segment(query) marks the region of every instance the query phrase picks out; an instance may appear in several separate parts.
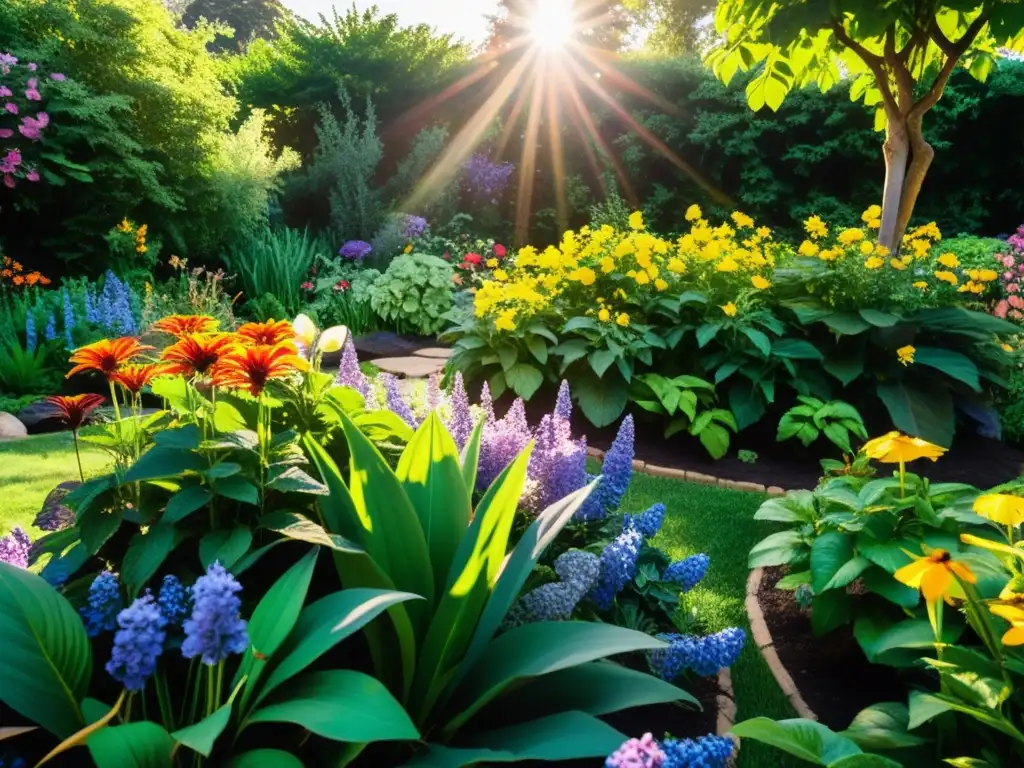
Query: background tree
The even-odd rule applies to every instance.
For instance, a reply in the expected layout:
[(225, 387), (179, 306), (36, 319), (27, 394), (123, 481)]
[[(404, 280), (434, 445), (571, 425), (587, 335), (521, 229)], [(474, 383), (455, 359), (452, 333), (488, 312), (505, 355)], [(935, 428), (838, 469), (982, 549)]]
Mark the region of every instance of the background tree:
[(635, 24), (649, 31), (646, 47), (652, 50), (679, 53), (697, 51), (702, 37), (702, 30), (701, 22), (712, 15), (717, 4), (717, 0), (624, 0), (624, 6), (632, 15)]
[(792, 89), (816, 82), (822, 92), (841, 82), (851, 83), (851, 98), (876, 107), (876, 127), (886, 132), (883, 151), (886, 167), (879, 240), (892, 249), (902, 240), (935, 152), (924, 136), (923, 117), (938, 103), (955, 68), (961, 63), (977, 79), (985, 80), (998, 61), (997, 47), (1020, 51), (1024, 45), (1024, 3), (997, 0), (779, 0), (770, 4), (759, 0), (720, 0), (716, 13), (716, 27), (723, 37), (707, 59), (716, 75), (728, 84), (737, 71), (761, 65), (760, 72), (747, 84), (748, 105), (757, 111), (767, 105), (775, 111)]
[(255, 38), (269, 39), (273, 37), (276, 25), (288, 17), (289, 13), (279, 0), (193, 0), (184, 11), (182, 22), (188, 28), (194, 28), (201, 17), (211, 22), (219, 22), (230, 27), (234, 31), (233, 38), (219, 34), (211, 46), (213, 50), (222, 50), (231, 49), (242, 50)]

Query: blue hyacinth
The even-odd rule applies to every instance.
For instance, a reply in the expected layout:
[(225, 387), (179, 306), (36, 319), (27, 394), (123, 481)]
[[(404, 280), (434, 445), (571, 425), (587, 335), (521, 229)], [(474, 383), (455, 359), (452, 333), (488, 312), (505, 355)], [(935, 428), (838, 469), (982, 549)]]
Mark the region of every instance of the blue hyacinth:
[(130, 692), (141, 691), (147, 680), (155, 671), (158, 658), (162, 652), (166, 634), (164, 630), (167, 621), (148, 590), (145, 595), (135, 600), (128, 608), (121, 611), (117, 617), (118, 630), (115, 635), (111, 657), (104, 668)]
[(181, 624), (188, 612), (188, 594), (186, 589), (175, 575), (166, 575), (163, 580), (158, 599), (158, 604), (168, 624), (177, 626)]
[(684, 671), (689, 670), (701, 677), (716, 674), (720, 669), (731, 666), (737, 659), (745, 643), (745, 633), (741, 628), (726, 628), (720, 632), (702, 637), (677, 634), (658, 634), (657, 638), (669, 643), (669, 647), (648, 652), (648, 660), (652, 673), (664, 680), (671, 682), (679, 677)]
[(99, 300), (90, 289), (86, 288), (84, 292), (84, 299), (85, 317), (88, 323), (95, 325), (101, 324), (101, 319), (99, 309)]
[(55, 340), (57, 336), (55, 316), (51, 313), (47, 321), (47, 323), (44, 329), (44, 337), (47, 342), (51, 342)]
[(516, 626), (524, 623), (540, 621), (564, 621), (569, 619), (579, 602), (593, 586), (600, 574), (600, 562), (597, 556), (580, 550), (570, 550), (557, 558), (553, 568), (562, 581), (545, 584), (523, 595), (510, 611), (506, 622), (508, 626)]
[(194, 606), (191, 616), (183, 625), (186, 638), (181, 647), (184, 658), (202, 657), (203, 663), (211, 666), (225, 659), (230, 655), (245, 652), (249, 642), (246, 622), (240, 616), (241, 601), (235, 593), (241, 591), (241, 585), (218, 561), (209, 566), (207, 573), (196, 581), (192, 589)]
[(137, 329), (131, 306), (131, 294), (127, 285), (117, 278), (112, 271), (108, 270), (105, 276), (103, 290), (100, 297), (98, 310), (101, 324), (107, 332), (112, 334), (129, 335), (135, 334)]
[(589, 521), (603, 520), (609, 513), (618, 509), (631, 481), (635, 433), (632, 415), (627, 415), (620, 426), (616, 437), (606, 454), (603, 462), (601, 481), (575, 515), (576, 520)]
[(733, 742), (729, 738), (710, 734), (696, 739), (666, 739), (660, 747), (666, 756), (660, 768), (725, 768), (734, 748)]
[(701, 553), (673, 563), (666, 568), (662, 576), (662, 581), (673, 583), (679, 586), (681, 592), (688, 592), (702, 580), (706, 573), (710, 563), (710, 559), (708, 555)]
[(109, 571), (103, 571), (95, 578), (89, 588), (88, 599), (88, 605), (80, 609), (86, 628), (88, 637), (95, 637), (103, 632), (115, 630), (117, 623), (117, 617), (123, 606), (119, 585), (116, 575)]
[(594, 554), (580, 550), (569, 550), (558, 557), (554, 563), (554, 570), (561, 580), (579, 591), (581, 597), (593, 587), (600, 575), (601, 569), (600, 559)]
[(30, 307), (26, 315), (25, 329), (26, 343), (25, 348), (27, 352), (31, 353), (35, 351), (38, 345), (37, 333), (34, 315)]
[(660, 530), (663, 524), (666, 511), (665, 504), (657, 503), (642, 513), (635, 515), (626, 514), (624, 517), (623, 530), (634, 528), (646, 539), (654, 538)]
[(569, 384), (566, 380), (562, 380), (558, 392), (554, 411), (555, 415), (567, 422), (571, 420), (572, 406)]
[(598, 582), (590, 592), (590, 599), (602, 610), (610, 609), (616, 596), (628, 582), (636, 577), (637, 563), (642, 543), (642, 535), (637, 531), (632, 529), (622, 533), (605, 548), (600, 557), (601, 571)]
[(68, 292), (65, 287), (62, 291), (63, 321), (63, 325), (66, 344), (68, 349), (74, 348), (74, 344), (72, 332), (76, 324), (73, 306)]

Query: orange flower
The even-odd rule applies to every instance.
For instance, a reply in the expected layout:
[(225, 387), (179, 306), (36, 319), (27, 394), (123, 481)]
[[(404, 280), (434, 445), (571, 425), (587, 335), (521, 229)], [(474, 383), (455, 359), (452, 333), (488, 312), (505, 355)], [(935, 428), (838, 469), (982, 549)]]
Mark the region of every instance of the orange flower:
[(152, 324), (151, 330), (166, 333), (180, 339), (186, 336), (203, 333), (209, 333), (217, 330), (218, 322), (215, 318), (203, 315), (170, 315)]
[(120, 385), (133, 394), (139, 393), (154, 377), (166, 374), (165, 366), (161, 364), (137, 364), (123, 367), (112, 376), (112, 380)]
[(119, 368), (129, 362), (143, 352), (155, 348), (148, 346), (142, 345), (137, 337), (124, 337), (119, 339), (109, 340), (105, 339), (85, 346), (78, 349), (70, 356), (69, 362), (78, 364), (66, 375), (67, 379), (79, 372), (90, 370), (100, 372), (110, 381)]
[(205, 333), (185, 336), (163, 351), (161, 358), (167, 362), (163, 372), (170, 375), (179, 374), (187, 376), (206, 374), (219, 360), (237, 346), (237, 340), (233, 334), (221, 333)]
[(13, 284), (20, 286), (25, 282), (25, 278), (21, 275), (15, 275), (12, 280)]
[(53, 407), (60, 419), (72, 430), (77, 430), (82, 424), (87, 416), (104, 402), (105, 397), (95, 394), (82, 394), (74, 396), (52, 396), (46, 398), (46, 402)]
[(276, 346), (283, 342), (293, 340), (294, 332), (291, 323), (285, 320), (279, 321), (270, 320), (264, 323), (245, 323), (238, 329), (237, 333), (242, 343), (248, 346)]
[(40, 277), (40, 273), (36, 272), (30, 272), (25, 277), (26, 283), (30, 286), (34, 285), (38, 282)]
[(48, 278), (44, 276), (40, 275), (39, 278), (39, 283), (44, 286), (49, 285), (51, 284), (51, 280)]
[(223, 358), (216, 368), (213, 377), (213, 385), (234, 388), (247, 387), (253, 396), (259, 396), (268, 381), (285, 377), (299, 370), (304, 370), (308, 368), (306, 361), (298, 356), (296, 346), (290, 342), (285, 342), (272, 347), (264, 345), (252, 347), (239, 348)]

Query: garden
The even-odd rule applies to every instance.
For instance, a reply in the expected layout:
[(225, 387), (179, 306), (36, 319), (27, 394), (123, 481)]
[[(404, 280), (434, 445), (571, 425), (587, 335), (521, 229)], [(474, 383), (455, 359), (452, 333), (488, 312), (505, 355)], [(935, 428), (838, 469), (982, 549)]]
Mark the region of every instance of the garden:
[(508, 764), (624, 768), (927, 768), (1024, 766), (1024, 192), (1024, 146), (1011, 127), (1024, 108), (1024, 4), (999, 0), (807, 3), (802, 0), (500, 0), (479, 43), (374, 9), (328, 9), (312, 22), (269, 0), (7, 0), (0, 20), (0, 766), (456, 768)]

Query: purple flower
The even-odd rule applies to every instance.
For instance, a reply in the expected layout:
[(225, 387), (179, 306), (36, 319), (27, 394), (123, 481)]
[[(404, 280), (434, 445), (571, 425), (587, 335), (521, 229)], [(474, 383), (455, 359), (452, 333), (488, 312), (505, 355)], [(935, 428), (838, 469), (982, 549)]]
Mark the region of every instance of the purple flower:
[(427, 223), (426, 219), (418, 216), (410, 215), (406, 215), (403, 230), (403, 236), (407, 239), (414, 239), (423, 235), (427, 228)]
[(211, 666), (225, 659), (231, 654), (239, 654), (247, 649), (249, 642), (245, 620), (240, 617), (241, 602), (236, 593), (241, 590), (241, 585), (218, 561), (209, 566), (207, 573), (196, 581), (193, 587), (193, 610), (190, 618), (184, 622), (183, 626), (186, 637), (181, 647), (182, 655), (190, 659), (201, 655), (203, 663)]
[(556, 501), (580, 489), (587, 483), (585, 442), (572, 441), (569, 423), (551, 414), (543, 417), (537, 430), (535, 447), (531, 457), (528, 472), (529, 478), (537, 483), (534, 511), (541, 511)]
[(177, 577), (173, 575), (166, 575), (163, 580), (158, 599), (158, 604), (164, 617), (169, 625), (180, 625), (188, 612), (188, 592)]
[(471, 156), (464, 165), (466, 187), (471, 194), (480, 199), (495, 202), (506, 189), (511, 179), (515, 166), (507, 162), (496, 164), (491, 162), (489, 158), (482, 154), (477, 153)]
[(369, 243), (359, 240), (353, 240), (345, 243), (338, 252), (344, 258), (351, 261), (363, 261), (372, 251), (372, 247)]
[(525, 419), (525, 414), (520, 415), (519, 410), (513, 406), (503, 419), (486, 423), (482, 437), (477, 477), (477, 488), (485, 491), (501, 473), (524, 449), (532, 437)]
[(114, 630), (117, 625), (117, 617), (123, 606), (118, 580), (116, 575), (109, 571), (103, 571), (94, 579), (89, 588), (88, 597), (88, 605), (79, 610), (85, 623), (87, 634), (90, 638), (95, 637), (103, 632)]
[(642, 542), (642, 535), (637, 531), (632, 529), (622, 533), (605, 548), (600, 557), (601, 573), (597, 584), (590, 592), (590, 599), (602, 610), (610, 610), (616, 596), (636, 575), (638, 559)]
[(631, 739), (623, 743), (618, 750), (606, 759), (605, 768), (662, 768), (665, 758), (665, 754), (661, 749), (651, 733), (645, 733), (641, 739)]
[(667, 739), (661, 744), (665, 757), (661, 768), (726, 768), (734, 748), (733, 740), (726, 737), (710, 734), (696, 739)]
[(634, 528), (640, 532), (646, 540), (652, 538), (660, 531), (664, 520), (666, 509), (664, 504), (656, 503), (643, 513), (636, 515), (625, 514), (623, 524), (624, 530)]
[(386, 399), (386, 407), (414, 429), (418, 428), (418, 422), (411, 408), (402, 395), (398, 379), (393, 374), (381, 373), (377, 377), (385, 389)]
[(7, 98), (13, 96), (13, 93), (9, 87), (0, 84), (0, 98)]
[(491, 393), (487, 381), (482, 384), (480, 399), (480, 406), (484, 412), (486, 421), (490, 423), (495, 421), (495, 415)]
[(0, 173), (14, 173), (22, 161), (22, 157), (20, 151), (16, 149), (13, 149), (8, 151), (0, 162)]
[(56, 325), (56, 320), (54, 314), (51, 313), (44, 329), (44, 337), (47, 342), (50, 342), (55, 340), (57, 336)]
[(451, 412), (448, 428), (460, 452), (469, 440), (474, 428), (467, 394), (461, 372), (456, 372), (454, 379), (450, 396)]
[(145, 595), (135, 600), (131, 606), (121, 611), (117, 617), (118, 630), (115, 635), (111, 656), (105, 668), (110, 675), (123, 684), (126, 690), (133, 692), (142, 690), (147, 680), (155, 671), (158, 657), (162, 654), (166, 634), (164, 630), (167, 621), (148, 590)]
[(61, 73), (52, 73), (48, 76), (53, 80), (58, 82), (62, 82), (66, 80), (66, 76)]
[(349, 387), (359, 392), (363, 397), (368, 409), (372, 400), (372, 387), (368, 379), (360, 368), (356, 349), (350, 335), (346, 340), (342, 353), (339, 370), (336, 380), (337, 385)]
[(16, 65), (18, 61), (18, 58), (8, 53), (0, 53), (0, 73), (7, 74), (10, 72), (10, 67)]
[(634, 454), (634, 425), (632, 415), (627, 415), (620, 426), (617, 435), (603, 461), (601, 481), (575, 515), (578, 520), (591, 521), (602, 520), (611, 512), (617, 510), (629, 486), (632, 474), (632, 465)]
[(8, 102), (4, 104), (4, 109), (9, 113), (15, 115), (19, 114), (19, 110), (18, 105), (12, 102)]
[(708, 555), (701, 553), (673, 563), (666, 568), (662, 576), (662, 581), (677, 584), (682, 592), (689, 592), (704, 578), (710, 563)]
[(677, 634), (658, 634), (658, 638), (670, 644), (667, 648), (653, 650), (648, 653), (648, 660), (652, 673), (664, 680), (671, 682), (676, 679), (686, 670), (690, 670), (699, 676), (709, 676), (717, 673), (720, 669), (732, 666), (739, 657), (745, 642), (745, 632), (741, 629), (733, 627), (714, 634), (701, 637)]
[(567, 381), (563, 380), (560, 385), (557, 397), (555, 409), (555, 414), (561, 419), (567, 422), (571, 421), (572, 407), (570, 389)]
[(593, 586), (600, 572), (600, 562), (596, 555), (579, 550), (569, 550), (555, 560), (554, 569), (562, 581), (545, 584), (523, 595), (509, 612), (506, 623), (509, 627), (537, 621), (568, 621), (579, 602)]
[(0, 561), (21, 568), (28, 568), (30, 556), (31, 542), (29, 537), (21, 527), (15, 526), (8, 535), (0, 538)]
[(427, 391), (426, 396), (428, 411), (435, 411), (440, 407), (442, 399), (440, 384), (441, 377), (439, 373), (429, 375), (427, 383)]

